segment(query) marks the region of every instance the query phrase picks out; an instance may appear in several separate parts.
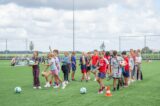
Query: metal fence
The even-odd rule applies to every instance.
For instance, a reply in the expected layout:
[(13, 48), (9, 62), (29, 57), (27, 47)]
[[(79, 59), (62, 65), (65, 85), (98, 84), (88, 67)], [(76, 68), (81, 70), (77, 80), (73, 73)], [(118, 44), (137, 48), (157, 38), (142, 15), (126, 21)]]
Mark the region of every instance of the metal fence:
[[(74, 46), (76, 51), (92, 51), (95, 49), (101, 50), (100, 49), (100, 45), (104, 42), (106, 47), (105, 49), (109, 51), (110, 50), (116, 50), (121, 51), (125, 50), (128, 51), (132, 48), (133, 49), (141, 49), (145, 47), (149, 47), (153, 52), (149, 54), (148, 53), (144, 53), (143, 56), (144, 59), (160, 59), (160, 45), (159, 47), (160, 41), (160, 35), (150, 35), (128, 36), (108, 36), (101, 38), (101, 36), (96, 36), (92, 38), (81, 38), (81, 35), (77, 33), (75, 33), (75, 41)], [(12, 55), (13, 57), (13, 53), (10, 54), (9, 50), (10, 51), (15, 51), (14, 54), (15, 55), (19, 55), (24, 53), (22, 52), (17, 52), (20, 51), (24, 51), (25, 54), (27, 52), (25, 51), (30, 51), (29, 46), (31, 41), (33, 41), (34, 45), (34, 49), (37, 50), (44, 52), (48, 52), (49, 50), (49, 46), (51, 46), (53, 48), (58, 49), (61, 51), (71, 51), (73, 46), (72, 41), (72, 37), (70, 38), (58, 38), (55, 40), (54, 36), (53, 38), (46, 39), (48, 38), (42, 39), (0, 39), (0, 56), (3, 57), (8, 57)]]

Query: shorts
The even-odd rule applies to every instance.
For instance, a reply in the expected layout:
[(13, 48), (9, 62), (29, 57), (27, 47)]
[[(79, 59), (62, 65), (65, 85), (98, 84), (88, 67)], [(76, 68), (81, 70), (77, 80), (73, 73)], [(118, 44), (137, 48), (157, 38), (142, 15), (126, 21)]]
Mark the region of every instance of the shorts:
[(102, 79), (106, 78), (106, 74), (101, 72), (99, 72), (98, 75), (98, 77)]
[(91, 67), (91, 71), (94, 71), (92, 72), (96, 71), (96, 69), (97, 67), (93, 65)]
[(59, 71), (57, 70), (51, 70), (51, 73), (54, 75), (59, 75)]
[(84, 69), (80, 71), (83, 73), (86, 73), (87, 71), (88, 70)]
[(123, 76), (128, 78), (130, 75), (129, 76), (129, 71), (124, 71), (123, 74)]
[(91, 70), (91, 66), (87, 66), (87, 72)]

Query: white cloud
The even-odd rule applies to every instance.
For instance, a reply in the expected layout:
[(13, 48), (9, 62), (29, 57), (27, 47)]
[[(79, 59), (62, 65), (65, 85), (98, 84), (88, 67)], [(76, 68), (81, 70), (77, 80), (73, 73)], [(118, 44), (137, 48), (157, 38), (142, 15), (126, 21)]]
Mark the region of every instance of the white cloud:
[[(77, 10), (75, 13), (75, 24), (76, 46), (76, 50), (89, 50), (98, 49), (101, 42), (105, 41), (107, 49), (118, 49), (118, 35), (135, 35), (156, 34), (160, 34), (160, 17), (157, 15), (153, 6), (152, 0), (148, 0), (147, 2), (136, 0), (133, 3), (133, 0), (121, 0), (121, 2), (116, 2), (116, 0), (105, 7), (89, 10)], [(20, 42), (21, 46), (18, 47), (18, 45), (14, 43), (14, 44), (9, 46), (9, 50), (14, 50), (18, 48), (18, 50), (25, 50), (25, 44), (21, 41), (27, 38), (27, 39), (32, 40), (35, 44), (35, 49), (42, 50), (48, 50), (48, 46), (52, 44), (52, 47), (57, 48), (61, 50), (72, 50), (72, 11), (68, 10), (61, 10), (55, 9), (48, 7), (43, 7), (37, 8), (20, 6), (13, 3), (9, 3), (11, 4), (6, 4), (0, 5), (0, 38), (3, 39), (7, 38), (8, 40), (12, 41), (12, 39), (22, 39), (20, 40), (16, 40)], [(122, 48), (129, 49), (130, 47), (137, 48), (137, 46), (131, 43), (127, 42), (128, 44), (126, 48), (125, 44), (126, 40), (122, 45)], [(158, 48), (155, 43), (154, 45), (150, 44), (153, 48)], [(139, 43), (143, 46), (143, 41)], [(0, 45), (4, 44), (4, 39), (3, 41)], [(160, 44), (160, 41), (157, 41), (157, 46), (159, 42)], [(139, 4), (143, 3), (143, 5)]]

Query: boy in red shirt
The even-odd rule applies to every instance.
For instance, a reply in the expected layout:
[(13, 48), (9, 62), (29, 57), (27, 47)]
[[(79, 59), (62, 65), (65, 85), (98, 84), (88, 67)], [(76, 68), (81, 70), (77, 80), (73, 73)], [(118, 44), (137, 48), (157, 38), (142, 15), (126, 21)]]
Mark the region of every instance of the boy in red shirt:
[(97, 80), (98, 84), (99, 82), (100, 88), (98, 92), (98, 94), (102, 94), (104, 89), (105, 89), (105, 84), (104, 86), (103, 80), (106, 76), (107, 65), (109, 64), (108, 60), (104, 58), (104, 56), (102, 52), (101, 51), (99, 55), (100, 57), (98, 61), (99, 65), (98, 69), (99, 71)]
[(122, 54), (123, 59), (124, 57), (125, 64), (123, 73), (124, 79), (125, 87), (128, 87), (128, 79), (130, 75), (129, 74), (130, 67), (129, 64), (129, 59), (126, 53), (126, 51), (123, 51)]
[(91, 72), (94, 74), (95, 78), (95, 82), (97, 80), (96, 77), (97, 77), (96, 74), (98, 62), (99, 59), (98, 52), (97, 50), (94, 50), (94, 55), (92, 56), (91, 63), (92, 63), (91, 66)]

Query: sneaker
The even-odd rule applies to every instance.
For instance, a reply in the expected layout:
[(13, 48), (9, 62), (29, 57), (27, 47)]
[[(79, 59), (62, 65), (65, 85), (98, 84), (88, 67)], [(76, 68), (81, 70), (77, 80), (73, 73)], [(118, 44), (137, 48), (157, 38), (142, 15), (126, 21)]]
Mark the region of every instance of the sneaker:
[(100, 89), (99, 88), (98, 94), (103, 94), (103, 91)]
[(62, 89), (65, 89), (66, 85), (64, 81), (62, 84)]
[(41, 86), (38, 86), (37, 89), (41, 89)]
[(65, 81), (65, 84), (68, 85), (70, 83), (67, 81)]
[(37, 89), (36, 85), (35, 87), (34, 85), (33, 89)]
[(52, 88), (59, 88), (60, 86), (60, 84), (57, 85)]
[(88, 77), (88, 81), (89, 80), (92, 78)]
[(48, 81), (45, 86), (44, 84), (44, 86), (45, 88), (50, 87), (50, 83)]
[(132, 79), (131, 81), (132, 83), (136, 81)]

